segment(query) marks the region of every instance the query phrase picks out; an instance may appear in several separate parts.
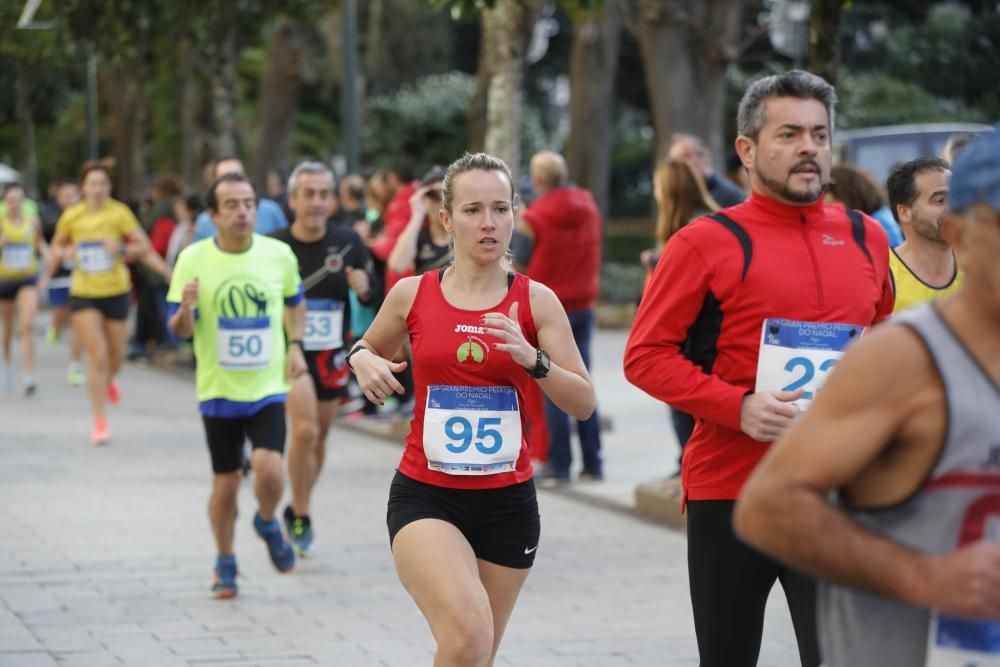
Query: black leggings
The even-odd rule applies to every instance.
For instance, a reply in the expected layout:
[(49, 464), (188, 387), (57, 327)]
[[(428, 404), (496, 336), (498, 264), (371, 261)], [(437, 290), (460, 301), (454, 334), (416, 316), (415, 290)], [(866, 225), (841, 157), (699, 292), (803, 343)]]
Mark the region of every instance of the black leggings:
[(792, 570), (760, 553), (738, 539), (732, 530), (732, 517), (735, 501), (689, 501), (687, 505), (688, 521), (688, 559), (690, 587), (701, 667), (754, 667), (757, 663), (761, 643), (766, 602), (776, 580), (781, 582), (788, 602), (803, 667), (817, 667), (820, 663), (816, 626), (816, 596), (814, 580)]

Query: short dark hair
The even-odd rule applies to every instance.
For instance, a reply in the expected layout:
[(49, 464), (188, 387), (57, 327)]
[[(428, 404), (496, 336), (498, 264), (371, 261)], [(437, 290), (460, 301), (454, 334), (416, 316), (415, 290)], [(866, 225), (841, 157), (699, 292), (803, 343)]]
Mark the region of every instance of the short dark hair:
[(239, 157), (235, 155), (230, 155), (226, 154), (215, 158), (211, 161), (211, 174), (213, 178), (216, 178), (216, 172), (220, 163), (231, 160), (238, 161), (243, 165), (243, 160)]
[(18, 189), (25, 193), (25, 189), (22, 183), (14, 181), (16, 182), (11, 182), (5, 185), (2, 192), (2, 196), (6, 196), (9, 191), (13, 189)]
[(834, 114), (837, 98), (834, 87), (821, 77), (803, 70), (795, 70), (769, 76), (754, 81), (747, 89), (739, 104), (737, 120), (738, 133), (757, 142), (761, 130), (766, 123), (766, 101), (771, 98), (784, 97), (793, 97), (801, 99), (812, 99), (821, 102), (827, 110), (829, 121), (829, 128), (832, 132), (834, 121)]
[(887, 180), (887, 187), (890, 209), (895, 220), (899, 222), (898, 206), (902, 205), (910, 207), (915, 203), (918, 194), (916, 188), (916, 178), (919, 174), (930, 171), (946, 171), (950, 169), (949, 163), (940, 158), (925, 156), (900, 164), (895, 165), (892, 169)]
[(230, 173), (219, 177), (214, 180), (207, 190), (204, 199), (207, 209), (211, 212), (218, 212), (217, 188), (223, 183), (247, 183), (253, 189), (252, 182), (245, 175)]
[(193, 216), (197, 217), (203, 209), (201, 198), (198, 194), (190, 194), (183, 198), (184, 206), (191, 212)]
[(403, 157), (395, 160), (391, 165), (388, 171), (396, 176), (399, 181), (406, 183), (412, 182), (416, 178), (415, 173), (415, 167), (410, 159)]
[(841, 164), (831, 167), (831, 180), (828, 192), (839, 202), (849, 209), (856, 209), (869, 215), (882, 208), (885, 202), (885, 197), (876, 179), (862, 169), (849, 164)]

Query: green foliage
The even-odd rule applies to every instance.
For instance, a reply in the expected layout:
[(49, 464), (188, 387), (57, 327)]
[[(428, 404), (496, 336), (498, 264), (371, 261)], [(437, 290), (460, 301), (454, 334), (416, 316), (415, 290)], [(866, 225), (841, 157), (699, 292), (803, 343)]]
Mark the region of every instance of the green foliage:
[(297, 114), (295, 120), (295, 126), (292, 136), (292, 164), (307, 158), (325, 160), (340, 150), (342, 138), (340, 126), (329, 114), (317, 111), (300, 110)]
[(605, 261), (601, 266), (600, 301), (608, 303), (637, 303), (641, 295), (645, 279), (645, 271), (641, 265), (621, 263), (612, 261)]
[(426, 77), (393, 93), (369, 99), (362, 135), (365, 162), (369, 164), (384, 164), (401, 155), (410, 156), (418, 165), (447, 164), (463, 153), (469, 143), (464, 113), (467, 104), (475, 89), (475, 77), (457, 72)]
[(840, 100), (836, 120), (837, 126), (841, 128), (860, 128), (907, 123), (950, 121), (982, 122), (990, 120), (982, 110), (970, 109), (962, 100), (937, 97), (917, 83), (897, 79), (883, 73), (867, 73), (855, 74), (843, 69), (839, 75), (838, 96)]
[(990, 117), (1000, 116), (1000, 90), (997, 85), (996, 66), (1000, 59), (1000, 11), (994, 10), (967, 19), (958, 14), (944, 11), (931, 13), (923, 23), (903, 26), (891, 32), (885, 42), (885, 71), (895, 79), (918, 82), (936, 97), (955, 99), (980, 108)]
[(612, 193), (611, 212), (612, 216), (643, 216), (649, 214), (652, 206), (651, 171), (651, 164), (653, 160), (653, 130), (648, 112), (619, 103), (620, 110), (613, 123), (611, 183), (610, 192)]
[[(437, 9), (449, 11), (455, 20), (460, 20), (472, 18), (476, 16), (485, 9), (492, 9), (496, 4), (498, 0), (425, 0)], [(599, 9), (603, 6), (604, 0), (561, 0), (560, 5), (572, 16), (577, 16), (583, 12)], [(518, 2), (522, 0), (502, 0)]]

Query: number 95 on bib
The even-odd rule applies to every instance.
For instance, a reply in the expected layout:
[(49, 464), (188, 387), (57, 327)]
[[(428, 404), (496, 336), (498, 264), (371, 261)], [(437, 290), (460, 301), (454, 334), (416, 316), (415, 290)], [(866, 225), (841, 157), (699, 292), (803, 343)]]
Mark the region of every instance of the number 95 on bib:
[(806, 410), (842, 355), (850, 342), (860, 338), (864, 330), (861, 326), (839, 323), (809, 322), (780, 319), (766, 319), (763, 324), (756, 380), (755, 392), (804, 390), (801, 398), (796, 403), (800, 410)]
[(477, 386), (429, 385), (424, 417), (423, 446), (429, 469), (453, 475), (487, 475), (514, 471), (521, 448), (522, 433), (517, 394), (512, 386)]

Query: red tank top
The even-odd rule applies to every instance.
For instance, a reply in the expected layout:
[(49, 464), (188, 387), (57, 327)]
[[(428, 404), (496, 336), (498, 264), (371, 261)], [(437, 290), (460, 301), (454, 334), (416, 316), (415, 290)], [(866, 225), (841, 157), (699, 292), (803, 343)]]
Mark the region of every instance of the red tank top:
[[(464, 310), (451, 305), (444, 297), (440, 284), (441, 270), (423, 274), (406, 320), (412, 349), (416, 407), (398, 471), (412, 479), (442, 487), (464, 489), (498, 488), (529, 480), (533, 473), (526, 435), (524, 392), (532, 377), (506, 352), (493, 349), (502, 340), (484, 333), (481, 317), (488, 312), (508, 313), (513, 303), (517, 301), (520, 324), (528, 342), (537, 347), (537, 334), (530, 308), (528, 278), (517, 273), (504, 299), (494, 307), (481, 310)], [(454, 457), (456, 461), (471, 455), (473, 459), (486, 460), (485, 454), (499, 448), (505, 437), (507, 441), (505, 449), (512, 454), (504, 465), (495, 464), (502, 471), (484, 475), (480, 467), (472, 466), (473, 473), (453, 474), (458, 468), (432, 460), (434, 468), (429, 467), (426, 451), (441, 451), (447, 459), (451, 452), (462, 452)], [(520, 448), (513, 448), (509, 437), (520, 425)], [(438, 448), (425, 450), (425, 422), (428, 428), (426, 436)], [(485, 402), (475, 403), (477, 397), (485, 398)]]

